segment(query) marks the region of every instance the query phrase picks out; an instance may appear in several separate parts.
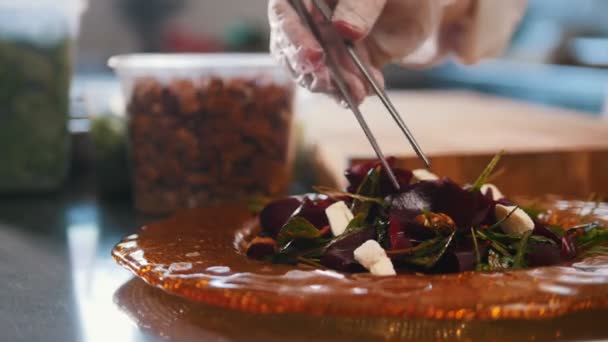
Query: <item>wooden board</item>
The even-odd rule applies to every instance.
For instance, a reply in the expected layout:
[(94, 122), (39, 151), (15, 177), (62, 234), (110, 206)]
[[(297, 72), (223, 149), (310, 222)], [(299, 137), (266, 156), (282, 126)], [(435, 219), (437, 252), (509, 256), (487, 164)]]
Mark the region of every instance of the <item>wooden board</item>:
[[(503, 165), (507, 168), (506, 173), (495, 181), (516, 195), (532, 195), (550, 193), (581, 196), (594, 191), (608, 193), (608, 122), (586, 114), (539, 106), (467, 92), (426, 91), (422, 92), (392, 92), (391, 97), (423, 148), (433, 158), (433, 172), (451, 177), (459, 181), (470, 181), (475, 178), (494, 154), (503, 149), (508, 152)], [(316, 145), (320, 160), (338, 185), (344, 185), (342, 173), (352, 159), (368, 159), (374, 157), (374, 153), (351, 113), (321, 96), (308, 94), (299, 96), (296, 107), (299, 119), (304, 125), (306, 142)], [(361, 107), (386, 154), (397, 156), (408, 167), (417, 163), (414, 153), (379, 101), (371, 98)]]

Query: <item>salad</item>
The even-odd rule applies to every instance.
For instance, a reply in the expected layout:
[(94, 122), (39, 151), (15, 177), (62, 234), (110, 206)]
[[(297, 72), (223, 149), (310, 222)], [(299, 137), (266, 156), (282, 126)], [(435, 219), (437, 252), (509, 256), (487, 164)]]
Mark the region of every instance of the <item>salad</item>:
[(503, 195), (497, 187), (488, 183), (501, 157), (501, 152), (490, 163), (474, 183), (462, 186), (447, 178), (441, 178), (426, 170), (407, 170), (395, 167), (395, 158), (389, 158), (389, 163), (399, 182), (401, 190), (395, 190), (379, 161), (356, 164), (344, 172), (350, 186), (344, 191), (322, 187), (315, 188), (316, 193), (279, 199), (266, 204), (259, 212), (260, 232), (249, 244), (246, 250), (248, 257), (282, 264), (300, 264), (346, 272), (369, 272), (375, 275), (386, 276), (401, 273), (449, 273), (469, 271), (486, 271), (491, 272), (559, 264), (588, 255), (607, 252), (608, 228), (604, 223), (581, 219), (567, 219), (551, 212), (521, 207)]

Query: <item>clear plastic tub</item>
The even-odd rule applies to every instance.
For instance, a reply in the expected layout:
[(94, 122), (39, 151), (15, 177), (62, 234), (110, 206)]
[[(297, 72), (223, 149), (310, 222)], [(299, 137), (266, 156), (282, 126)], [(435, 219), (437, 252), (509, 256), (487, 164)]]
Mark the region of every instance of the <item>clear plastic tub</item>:
[(109, 65), (115, 69), (121, 80), (128, 105), (130, 154), (136, 209), (151, 214), (167, 214), (179, 209), (205, 206), (218, 203), (249, 200), (254, 196), (276, 196), (284, 194), (288, 187), (292, 164), (293, 83), (267, 55), (255, 54), (144, 54), (117, 56), (110, 59)]
[(71, 57), (72, 53), (71, 44), (77, 34), (80, 16), (85, 7), (85, 2), (80, 0), (32, 0), (26, 1), (0, 0), (0, 185), (0, 193), (19, 193), (57, 190), (65, 179), (68, 165), (69, 145), (68, 121), (69, 117), (69, 92), (72, 69)]

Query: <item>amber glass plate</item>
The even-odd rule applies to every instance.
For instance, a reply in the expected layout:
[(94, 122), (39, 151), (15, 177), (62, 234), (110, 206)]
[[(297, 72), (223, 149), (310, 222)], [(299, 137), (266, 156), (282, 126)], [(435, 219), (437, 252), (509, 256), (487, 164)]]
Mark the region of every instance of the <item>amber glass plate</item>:
[[(299, 313), (315, 315), (327, 315), (429, 319), (533, 319), (552, 318), (576, 311), (608, 308), (608, 255), (598, 255), (564, 265), (501, 273), (483, 273), (471, 272), (448, 275), (401, 275), (393, 277), (376, 277), (366, 274), (345, 274), (333, 271), (289, 267), (250, 260), (242, 253), (243, 245), (257, 230), (257, 220), (250, 215), (243, 204), (185, 211), (169, 219), (142, 227), (139, 233), (125, 238), (112, 250), (115, 260), (151, 285), (193, 301), (254, 313)], [(578, 212), (587, 204), (581, 202), (553, 201), (544, 205), (557, 211)], [(608, 204), (602, 204), (595, 211), (595, 215), (602, 219), (608, 218)]]

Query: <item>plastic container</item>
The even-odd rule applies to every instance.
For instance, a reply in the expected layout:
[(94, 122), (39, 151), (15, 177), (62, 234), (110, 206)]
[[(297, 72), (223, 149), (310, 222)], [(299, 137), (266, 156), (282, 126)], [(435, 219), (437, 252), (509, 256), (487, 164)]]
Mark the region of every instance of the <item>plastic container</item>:
[(145, 54), (112, 57), (109, 62), (120, 77), (127, 102), (131, 173), (133, 178), (135, 205), (138, 210), (151, 214), (167, 214), (183, 208), (203, 207), (211, 204), (250, 200), (256, 196), (278, 196), (286, 193), (292, 166), (292, 126), (293, 86), (291, 80), (267, 55), (255, 54)]
[(85, 2), (78, 0), (32, 0), (26, 1), (0, 0), (0, 193), (13, 193), (49, 191), (58, 189), (65, 179), (68, 165), (69, 147), (68, 121), (69, 117), (69, 93), (72, 68), (71, 60), (73, 39), (77, 36), (80, 16), (85, 7)]

